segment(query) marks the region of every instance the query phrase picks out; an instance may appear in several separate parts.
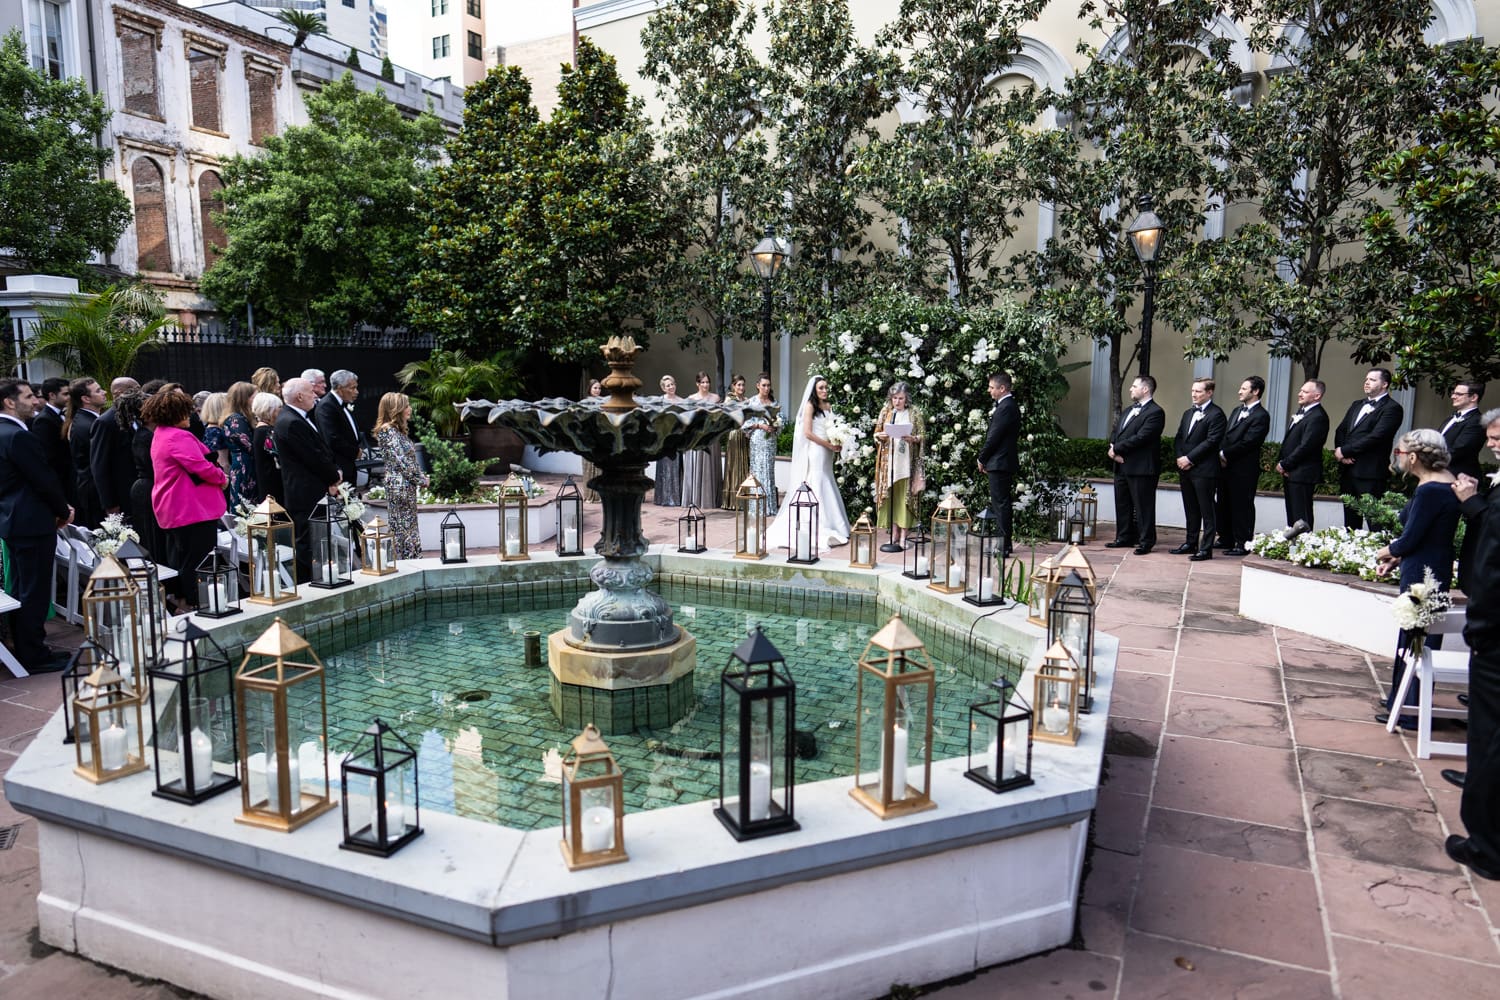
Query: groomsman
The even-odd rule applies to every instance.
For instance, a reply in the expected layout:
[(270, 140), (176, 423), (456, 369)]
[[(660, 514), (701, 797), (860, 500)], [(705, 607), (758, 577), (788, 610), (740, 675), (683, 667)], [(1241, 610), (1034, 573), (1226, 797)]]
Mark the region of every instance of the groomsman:
[(1153, 398), (1157, 382), (1151, 375), (1141, 375), (1133, 381), (1130, 390), (1133, 405), (1124, 411), (1113, 434), (1108, 453), (1115, 467), (1114, 496), (1116, 515), (1116, 538), (1105, 547), (1134, 547), (1134, 553), (1141, 555), (1149, 553), (1156, 543), (1155, 495), (1160, 471), (1160, 447), (1165, 414)]
[(1484, 429), (1481, 425), (1478, 406), (1483, 397), (1485, 383), (1465, 381), (1455, 384), (1450, 396), (1454, 414), (1441, 430), (1450, 452), (1449, 470), (1456, 475), (1465, 474), (1478, 480), (1480, 473), (1478, 455), (1484, 440)]
[(1301, 521), (1309, 531), (1314, 526), (1313, 507), (1314, 490), (1322, 475), (1323, 452), (1329, 430), (1329, 417), (1320, 402), (1326, 389), (1325, 383), (1314, 379), (1304, 383), (1297, 392), (1299, 407), (1293, 415), (1281, 446), (1275, 471), (1284, 477), (1283, 492), (1288, 527)]
[(1255, 517), (1255, 488), (1258, 477), (1261, 446), (1268, 435), (1270, 423), (1269, 414), (1260, 403), (1265, 387), (1264, 379), (1253, 374), (1241, 383), (1237, 396), (1242, 405), (1230, 415), (1219, 457), (1217, 521), (1219, 538), (1227, 540), (1226, 554), (1234, 556), (1246, 555), (1246, 545), (1254, 535)]
[(1185, 542), (1172, 550), (1172, 554), (1189, 554), (1193, 561), (1211, 560), (1215, 526), (1214, 488), (1220, 449), (1226, 432), (1226, 419), (1222, 410), (1212, 401), (1216, 383), (1211, 379), (1198, 379), (1193, 382), (1191, 390), (1192, 405), (1184, 413), (1174, 442), (1177, 468), (1179, 472), (1187, 535)]
[[(1392, 375), (1388, 369), (1372, 368), (1367, 373), (1363, 385), (1365, 395), (1351, 404), (1335, 432), (1335, 456), (1340, 464), (1339, 482), (1341, 493), (1356, 496), (1384, 494), (1389, 482), (1393, 442), (1403, 418), (1403, 408), (1391, 398), (1388, 391)], [(1364, 525), (1363, 517), (1351, 507), (1345, 506), (1345, 528), (1356, 529)]]
[(1012, 394), (1013, 383), (1010, 375), (1003, 370), (990, 376), (988, 383), (989, 393), (995, 402), (985, 442), (977, 459), (978, 467), (987, 474), (990, 497), (990, 509), (999, 519), (999, 529), (1004, 539), (1004, 556), (1012, 555), (1013, 483), (1019, 469), (1017, 444), (1021, 423), (1019, 408)]

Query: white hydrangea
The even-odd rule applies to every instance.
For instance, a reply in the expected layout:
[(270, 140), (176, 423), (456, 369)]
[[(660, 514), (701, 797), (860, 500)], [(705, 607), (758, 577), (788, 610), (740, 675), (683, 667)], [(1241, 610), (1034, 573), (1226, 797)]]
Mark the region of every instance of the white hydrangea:
[(889, 333), (889, 323), (882, 321), (877, 328), (879, 333), (883, 335)]
[(923, 383), (926, 387), (931, 388), (937, 384), (937, 378), (935, 374), (929, 374), (923, 379)]
[(838, 342), (844, 354), (849, 355), (855, 354), (860, 345), (858, 340), (851, 330), (845, 330), (838, 335)]
[(830, 373), (838, 373), (841, 369), (841, 363), (835, 359), (828, 362), (827, 368)]
[(877, 367), (873, 361), (866, 361), (864, 365), (864, 370), (866, 374), (872, 374), (877, 371)]

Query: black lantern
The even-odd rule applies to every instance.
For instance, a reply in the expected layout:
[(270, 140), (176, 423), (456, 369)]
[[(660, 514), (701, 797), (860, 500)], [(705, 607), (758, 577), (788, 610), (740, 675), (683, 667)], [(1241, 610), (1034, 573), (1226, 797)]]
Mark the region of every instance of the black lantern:
[(335, 511), (335, 506), (324, 496), (313, 509), (308, 522), (309, 541), (312, 561), (310, 586), (325, 589), (333, 589), (351, 584), (351, 541), (349, 536), (347, 519)]
[(1084, 715), (1091, 711), (1094, 662), (1095, 601), (1086, 583), (1077, 571), (1070, 571), (1055, 587), (1047, 611), (1048, 645), (1059, 641), (1072, 653), (1079, 666), (1081, 685), (1078, 701), (1078, 711)]
[(239, 784), (237, 761), (237, 724), (234, 700), (233, 670), (226, 652), (201, 628), (189, 620), (173, 644), (182, 648), (182, 659), (169, 659), (149, 671), (151, 717), (156, 723), (153, 746), (156, 787), (153, 795), (193, 806)]
[(998, 694), (994, 700), (971, 705), (967, 777), (997, 793), (1032, 784), (1031, 765), (1033, 713), (1010, 680), (1002, 677), (991, 684)]
[(1097, 531), (1098, 501), (1097, 493), (1092, 483), (1085, 483), (1078, 495), (1076, 503), (1082, 522), (1082, 544), (1093, 539)]
[(65, 725), (65, 745), (74, 743), (75, 738), (89, 739), (87, 728), (80, 732), (76, 731), (76, 721), (73, 714), (74, 699), (86, 692), (86, 679), (99, 667), (118, 670), (118, 660), (107, 648), (86, 637), (76, 651), (71, 655), (68, 666), (61, 674), (63, 708)]
[(340, 769), (344, 837), (340, 848), (384, 857), (388, 857), (423, 833), (419, 821), (419, 791), (417, 755), (414, 749), (378, 718), (363, 733), (360, 740), (342, 762)]
[(706, 519), (697, 505), (689, 502), (685, 514), (678, 518), (678, 551), (686, 553), (701, 553), (706, 551)]
[(466, 540), (466, 529), (455, 508), (451, 508), (440, 524), (440, 559), (443, 564), (467, 563)]
[(561, 557), (583, 556), (584, 552), (582, 545), (583, 531), (583, 498), (572, 477), (568, 476), (556, 495), (555, 502), (557, 521), (556, 556)]
[(241, 612), (238, 564), (226, 559), (216, 547), (201, 561), (196, 570), (199, 605), (197, 615), (208, 618), (224, 618)]
[(918, 520), (907, 536), (908, 545), (903, 560), (903, 576), (917, 580), (925, 580), (930, 578), (931, 574), (929, 555), (930, 536), (927, 530), (925, 522)]
[(795, 683), (778, 650), (757, 626), (732, 654), (721, 676), (721, 742), (720, 795), (715, 814), (736, 840), (747, 840), (801, 829), (794, 816), (795, 756), (794, 751)]
[(819, 503), (809, 485), (805, 481), (794, 493), (790, 503), (792, 514), (792, 533), (789, 539), (789, 563), (809, 564), (816, 563), (819, 558), (818, 532), (819, 522)]
[(161, 659), (165, 639), (167, 612), (164, 594), (161, 587), (157, 565), (136, 542), (126, 539), (116, 549), (114, 556), (124, 567), (137, 588), (137, 600), (145, 667), (157, 662)]
[(998, 519), (987, 506), (974, 519), (965, 541), (964, 601), (974, 605), (989, 606), (1004, 604), (1004, 538), (1000, 535)]
[(1069, 537), (1071, 505), (1067, 499), (1058, 499), (1049, 506), (1048, 524), (1051, 529), (1052, 540), (1058, 542), (1067, 542)]

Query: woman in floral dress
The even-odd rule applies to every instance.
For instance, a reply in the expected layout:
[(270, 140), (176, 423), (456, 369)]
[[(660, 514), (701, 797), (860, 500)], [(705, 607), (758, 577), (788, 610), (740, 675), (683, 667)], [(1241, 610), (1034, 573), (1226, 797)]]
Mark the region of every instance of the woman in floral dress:
[(427, 484), (428, 478), (420, 470), (414, 445), (407, 434), (412, 412), (409, 398), (403, 393), (389, 392), (382, 396), (378, 407), (375, 434), (385, 462), (385, 485), (389, 524), (395, 540), (397, 560), (420, 558), (422, 550), (416, 513), (418, 487)]
[(258, 495), (253, 440), (255, 422), (250, 410), (250, 404), (257, 390), (251, 382), (242, 381), (232, 384), (227, 395), (229, 411), (221, 423), (224, 443), (227, 447), (229, 488), (229, 509), (234, 511), (242, 500), (250, 500)]
[(749, 440), (750, 472), (765, 490), (767, 519), (773, 516), (778, 512), (777, 494), (775, 482), (775, 462), (777, 439), (780, 423), (770, 378), (767, 373), (761, 373), (757, 381), (757, 402), (765, 408), (767, 416), (754, 415), (746, 419), (742, 426)]

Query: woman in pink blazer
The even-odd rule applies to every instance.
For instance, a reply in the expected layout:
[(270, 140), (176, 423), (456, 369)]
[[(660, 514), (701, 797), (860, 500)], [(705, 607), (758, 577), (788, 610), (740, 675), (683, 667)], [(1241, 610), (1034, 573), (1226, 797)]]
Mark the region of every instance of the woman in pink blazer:
[(169, 385), (151, 396), (141, 409), (141, 418), (154, 428), (151, 451), (155, 482), (152, 491), (152, 506), (160, 526), (167, 536), (168, 562), (177, 572), (177, 593), (181, 609), (195, 607), (197, 599), (196, 568), (216, 545), (219, 520), (227, 510), (224, 489), (228, 478), (201, 440), (188, 429), (193, 410), (192, 398), (178, 386)]

